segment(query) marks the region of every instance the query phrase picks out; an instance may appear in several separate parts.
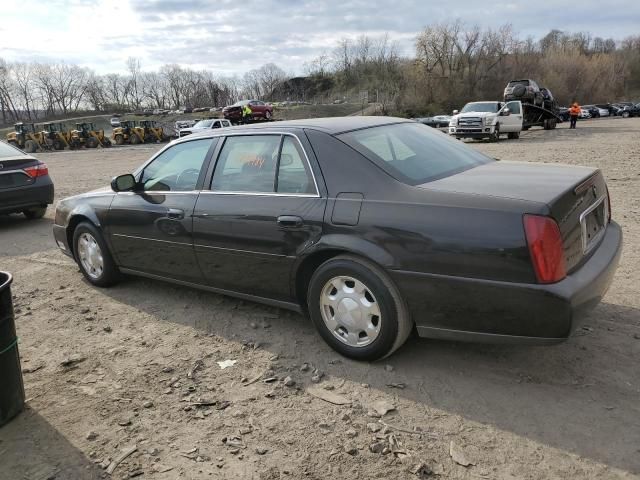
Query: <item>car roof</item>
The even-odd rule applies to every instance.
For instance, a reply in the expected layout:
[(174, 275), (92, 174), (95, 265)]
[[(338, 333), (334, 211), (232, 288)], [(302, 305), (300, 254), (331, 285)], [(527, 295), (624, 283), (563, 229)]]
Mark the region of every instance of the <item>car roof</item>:
[[(212, 136), (223, 135), (231, 133), (254, 132), (259, 130), (272, 131), (276, 131), (284, 129), (309, 129), (322, 131), (331, 135), (335, 135), (351, 131), (385, 125), (401, 123), (414, 123), (413, 120), (402, 118), (379, 116), (355, 116), (351, 117), (333, 117), (267, 122), (244, 126), (237, 126), (220, 132), (213, 130), (207, 130), (208, 134)], [(206, 137), (207, 134), (199, 134), (198, 138)]]

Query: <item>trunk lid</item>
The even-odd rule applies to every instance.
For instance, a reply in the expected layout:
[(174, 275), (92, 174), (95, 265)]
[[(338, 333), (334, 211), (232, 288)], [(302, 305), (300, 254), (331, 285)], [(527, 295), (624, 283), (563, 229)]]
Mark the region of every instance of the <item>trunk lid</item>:
[(35, 158), (25, 155), (19, 155), (21, 156), (9, 157), (0, 157), (0, 189), (14, 188), (34, 184), (36, 179), (29, 176), (23, 169), (38, 164), (38, 162)]
[(597, 245), (606, 228), (608, 209), (607, 187), (601, 171), (593, 168), (551, 164), (540, 164), (521, 162), (498, 161), (477, 167), (452, 176), (422, 185), (422, 187), (434, 190), (499, 197), (534, 202), (547, 205), (551, 215), (558, 223), (562, 237), (567, 270), (569, 272), (576, 268), (590, 253)]

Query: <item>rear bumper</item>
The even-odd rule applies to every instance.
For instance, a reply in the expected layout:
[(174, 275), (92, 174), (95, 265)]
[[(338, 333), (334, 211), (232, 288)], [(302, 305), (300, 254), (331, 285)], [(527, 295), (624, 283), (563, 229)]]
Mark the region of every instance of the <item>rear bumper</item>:
[(54, 187), (52, 181), (47, 177), (39, 177), (36, 182), (30, 185), (0, 190), (0, 214), (19, 212), (29, 208), (53, 204), (54, 192)]
[(391, 273), (407, 303), (420, 335), (433, 338), (491, 343), (549, 344), (564, 341), (582, 322), (586, 313), (599, 303), (609, 287), (617, 267), (622, 250), (622, 233), (618, 224), (611, 222), (601, 244), (585, 264), (560, 282), (548, 285), (512, 283), (409, 272), (395, 271)]

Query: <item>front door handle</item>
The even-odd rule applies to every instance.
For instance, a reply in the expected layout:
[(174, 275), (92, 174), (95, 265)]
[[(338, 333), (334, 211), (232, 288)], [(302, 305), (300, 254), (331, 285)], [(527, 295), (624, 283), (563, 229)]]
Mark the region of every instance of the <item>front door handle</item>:
[(277, 218), (277, 224), (282, 227), (291, 228), (299, 227), (303, 225), (303, 220), (301, 217), (295, 216), (284, 215)]
[(175, 219), (179, 220), (184, 219), (185, 213), (184, 215), (184, 210), (180, 209), (169, 208), (167, 211), (167, 217), (171, 219)]

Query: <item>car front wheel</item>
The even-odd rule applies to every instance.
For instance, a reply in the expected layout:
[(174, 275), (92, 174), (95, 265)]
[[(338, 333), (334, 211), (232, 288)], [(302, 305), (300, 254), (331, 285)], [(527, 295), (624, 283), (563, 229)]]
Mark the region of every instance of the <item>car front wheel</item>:
[(412, 323), (405, 304), (393, 282), (380, 268), (365, 260), (346, 255), (334, 258), (321, 265), (313, 274), (308, 289), (308, 308), (312, 321), (322, 337), (332, 348), (344, 356), (359, 360), (376, 360), (391, 354), (405, 342), (411, 331)]
[(73, 237), (74, 255), (80, 269), (87, 280), (94, 285), (101, 287), (107, 287), (113, 285), (119, 280), (120, 274), (118, 269), (99, 230), (93, 224), (86, 222), (82, 222), (76, 227)]

